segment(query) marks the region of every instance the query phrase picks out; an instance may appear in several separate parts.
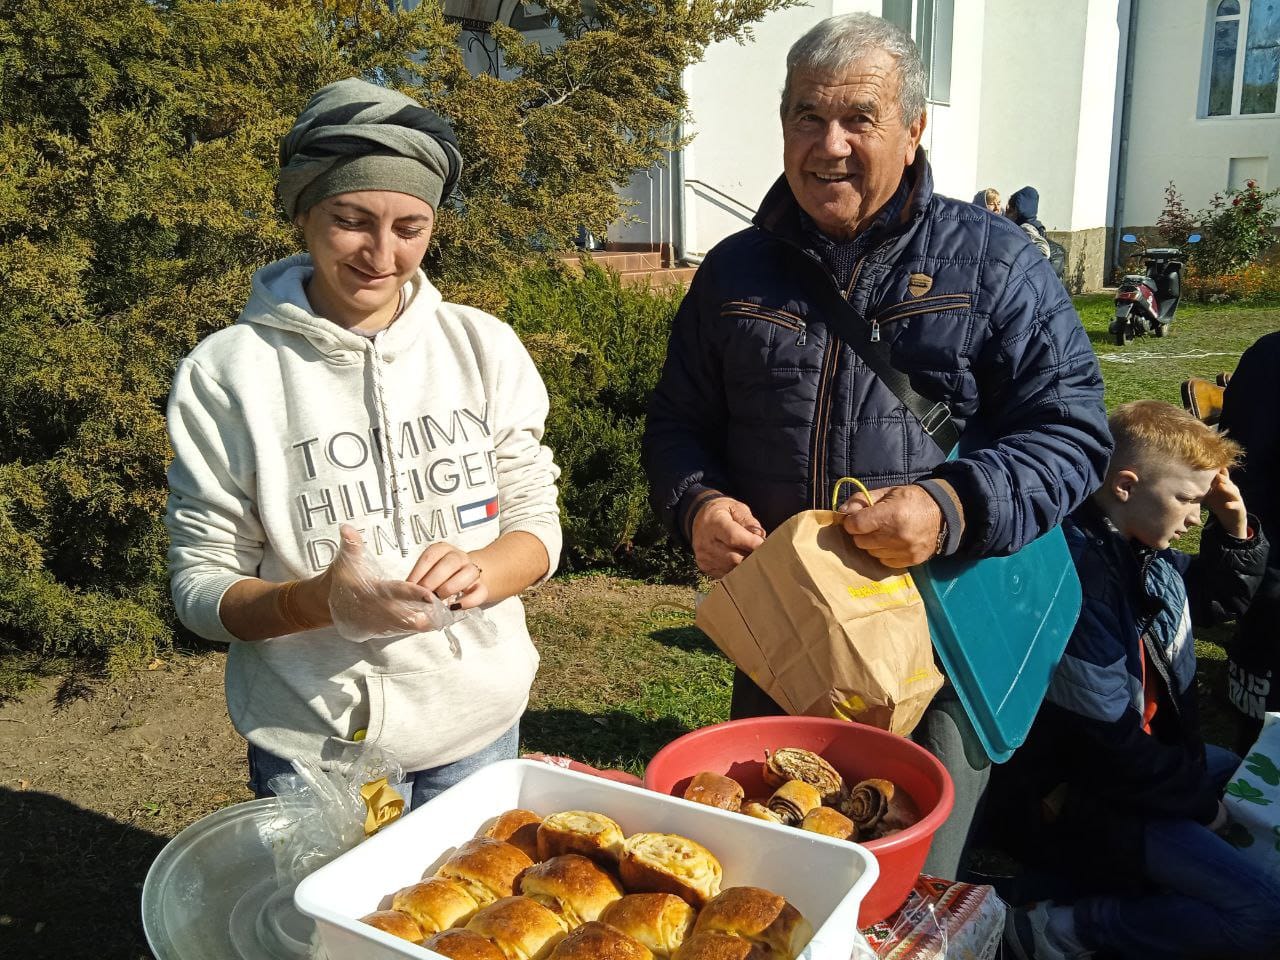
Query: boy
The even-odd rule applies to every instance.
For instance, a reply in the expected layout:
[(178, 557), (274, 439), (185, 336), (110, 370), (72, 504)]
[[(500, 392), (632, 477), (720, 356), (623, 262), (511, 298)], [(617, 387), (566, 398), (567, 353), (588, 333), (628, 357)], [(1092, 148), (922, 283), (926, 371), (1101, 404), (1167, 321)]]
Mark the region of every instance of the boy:
[[(1217, 834), (1229, 825), (1219, 794), (1240, 761), (1226, 750), (1205, 747), (1199, 735), (1195, 698), (1195, 659), (1191, 623), (1212, 623), (1245, 610), (1263, 572), (1268, 546), (1227, 472), (1240, 453), (1237, 444), (1168, 403), (1140, 401), (1119, 406), (1109, 420), (1116, 447), (1101, 488), (1063, 524), (1083, 590), (1082, 612), (1029, 737), (1005, 772), (1039, 798), (1044, 823), (1036, 848), (1077, 876), (1075, 904), (1067, 906), (1046, 902), (1010, 914), (1004, 935), (1008, 955), (1020, 960), (1090, 957), (1097, 950), (1133, 959), (1266, 952), (1280, 945), (1280, 887)], [(1170, 549), (1170, 543), (1200, 522), (1202, 505), (1211, 513), (1197, 558)]]

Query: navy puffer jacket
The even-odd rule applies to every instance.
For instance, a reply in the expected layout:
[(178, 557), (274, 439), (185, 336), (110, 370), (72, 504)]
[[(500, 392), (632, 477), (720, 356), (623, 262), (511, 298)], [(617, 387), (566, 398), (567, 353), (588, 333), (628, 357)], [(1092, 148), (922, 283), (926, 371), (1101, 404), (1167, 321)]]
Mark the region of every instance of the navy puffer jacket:
[[(921, 150), (910, 172), (914, 187), (898, 222), (886, 228), (855, 268), (847, 291), (842, 291), (805, 240), (796, 203), (784, 177), (774, 184), (751, 227), (720, 242), (705, 258), (675, 319), (663, 372), (651, 401), (642, 452), (654, 507), (670, 530), (687, 542), (694, 509), (713, 488), (746, 502), (768, 531), (803, 509), (830, 507), (833, 485), (844, 475), (856, 476), (872, 488), (903, 484), (929, 475), (951, 482), (966, 514), (962, 552), (975, 555), (1011, 553), (1056, 525), (1099, 484), (1111, 449), (1098, 364), (1068, 296), (1047, 262), (1013, 223), (968, 203), (934, 195), (930, 170)], [(855, 324), (871, 324), (919, 394), (946, 403), (964, 436), (962, 457), (949, 462), (918, 421), (847, 344)]]

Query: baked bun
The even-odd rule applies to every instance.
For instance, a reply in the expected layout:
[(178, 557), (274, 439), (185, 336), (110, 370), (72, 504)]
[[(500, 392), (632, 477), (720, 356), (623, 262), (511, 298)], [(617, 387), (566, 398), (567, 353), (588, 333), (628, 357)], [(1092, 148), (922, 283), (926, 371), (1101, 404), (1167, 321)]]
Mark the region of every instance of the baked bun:
[(468, 923), (466, 929), (486, 938), (497, 947), (506, 960), (542, 960), (548, 956), (554, 947), (565, 935), (564, 923), (553, 912), (531, 899), (520, 896), (511, 896), (499, 900), (480, 909)]
[(764, 889), (753, 887), (732, 887), (725, 890), (707, 904), (699, 915), (694, 928), (695, 935), (706, 933), (729, 934), (758, 945), (778, 960), (794, 960), (813, 936), (813, 929), (800, 912), (782, 897)]
[(678, 949), (692, 931), (697, 912), (684, 900), (672, 894), (662, 893), (641, 893), (628, 895), (608, 906), (600, 916), (601, 921), (638, 941), (658, 957), (668, 958)]
[(773, 960), (767, 952), (758, 946), (740, 938), (720, 933), (702, 933), (691, 936), (672, 956), (671, 960)]
[(838, 811), (829, 807), (820, 807), (807, 814), (801, 824), (802, 829), (844, 840), (856, 839), (857, 829), (853, 822)]
[(532, 865), (533, 861), (516, 847), (506, 842), (487, 838), (474, 838), (461, 844), (437, 871), (437, 877), (458, 881), (481, 907), (498, 899), (512, 895), (514, 881), (521, 871)]
[(415, 943), (421, 943), (425, 935), (414, 919), (408, 915), (397, 910), (379, 910), (360, 918), (360, 922), (367, 924), (399, 938)]
[(740, 812), (751, 817), (773, 823), (782, 823), (781, 817), (762, 803), (755, 801), (748, 801), (741, 806)]
[(616, 864), (625, 837), (617, 822), (601, 814), (583, 811), (564, 811), (545, 817), (537, 831), (538, 860), (546, 860), (559, 855), (575, 853), (589, 857), (607, 866)]
[(721, 865), (711, 852), (692, 840), (675, 834), (637, 833), (625, 841), (620, 862), (621, 879), (627, 891), (633, 893), (646, 892), (673, 893), (699, 908), (719, 892), (722, 875)]
[(408, 915), (416, 921), (425, 937), (453, 927), (463, 925), (477, 911), (479, 904), (458, 881), (434, 877), (402, 889), (394, 895), (391, 907)]
[(740, 784), (731, 778), (710, 772), (701, 772), (693, 778), (683, 796), (687, 800), (735, 812), (740, 809), (744, 796), (744, 791)]
[(530, 811), (521, 809), (515, 809), (504, 812), (488, 824), (478, 835), (510, 843), (522, 851), (532, 860), (539, 859), (537, 852), (537, 830), (543, 818)]
[(487, 939), (469, 930), (454, 928), (439, 933), (424, 942), (423, 946), (453, 960), (506, 960), (502, 952)]
[(591, 921), (580, 926), (559, 943), (550, 955), (550, 960), (653, 960), (653, 954), (643, 945), (625, 934), (597, 921)]
[(577, 854), (566, 854), (534, 865), (523, 872), (516, 884), (520, 893), (537, 901), (559, 915), (571, 929), (589, 921), (596, 920), (607, 906), (622, 898), (623, 890), (616, 880), (592, 860)]

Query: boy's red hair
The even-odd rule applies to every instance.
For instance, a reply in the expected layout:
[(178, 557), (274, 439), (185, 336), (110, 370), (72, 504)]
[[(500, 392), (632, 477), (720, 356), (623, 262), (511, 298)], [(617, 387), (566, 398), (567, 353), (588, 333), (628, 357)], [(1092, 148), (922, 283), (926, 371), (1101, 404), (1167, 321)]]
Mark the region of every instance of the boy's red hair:
[(1109, 426), (1116, 445), (1111, 465), (1122, 468), (1135, 461), (1157, 459), (1172, 459), (1198, 470), (1218, 470), (1236, 465), (1243, 451), (1238, 443), (1179, 408), (1167, 402), (1155, 400), (1139, 400), (1120, 405), (1110, 415)]

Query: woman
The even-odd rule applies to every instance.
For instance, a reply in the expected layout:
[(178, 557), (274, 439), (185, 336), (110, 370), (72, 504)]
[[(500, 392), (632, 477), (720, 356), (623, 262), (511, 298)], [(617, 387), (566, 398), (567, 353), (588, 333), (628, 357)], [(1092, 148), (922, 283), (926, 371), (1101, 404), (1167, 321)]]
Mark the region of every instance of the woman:
[[(301, 229), (307, 252), (258, 270), (248, 303), (236, 324), (209, 337), (178, 365), (170, 401), (169, 428), (174, 451), (167, 516), (172, 593), (179, 617), (194, 633), (230, 644), (225, 684), (231, 720), (248, 742), (250, 786), (261, 797), (294, 756), (330, 760), (361, 739), (390, 751), (408, 773), (416, 806), (487, 762), (516, 755), (518, 724), (538, 662), (517, 593), (552, 573), (560, 551), (555, 464), (541, 441), (548, 401), (544, 385), (511, 328), (481, 311), (445, 302), (420, 269), (440, 206), (457, 182), (462, 161), (452, 131), (440, 118), (403, 94), (351, 78), (325, 87), (312, 98), (281, 145), (280, 199), (287, 216)], [(422, 616), (432, 594), (462, 611), (484, 607), (487, 622), (469, 614), (445, 636)]]

